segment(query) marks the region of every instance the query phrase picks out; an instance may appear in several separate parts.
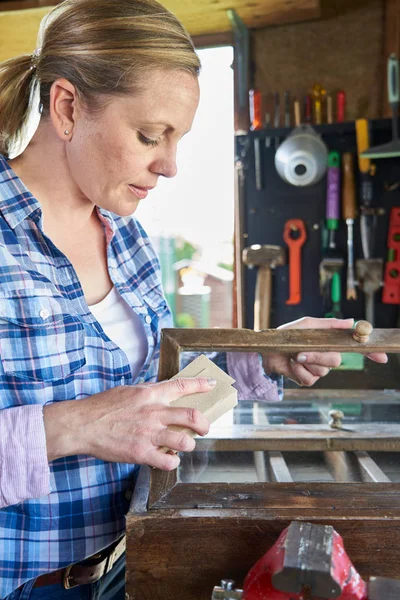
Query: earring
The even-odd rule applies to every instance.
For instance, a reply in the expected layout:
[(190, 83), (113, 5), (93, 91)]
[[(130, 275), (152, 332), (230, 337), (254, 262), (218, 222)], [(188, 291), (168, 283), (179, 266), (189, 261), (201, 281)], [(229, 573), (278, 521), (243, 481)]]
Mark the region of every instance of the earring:
[(64, 133), (64, 135), (69, 135), (70, 132), (67, 130), (65, 130)]

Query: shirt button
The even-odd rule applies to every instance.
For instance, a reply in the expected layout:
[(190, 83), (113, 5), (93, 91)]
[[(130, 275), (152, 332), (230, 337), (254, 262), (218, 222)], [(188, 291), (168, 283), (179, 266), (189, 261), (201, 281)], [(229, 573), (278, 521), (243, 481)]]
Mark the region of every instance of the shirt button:
[(46, 320), (50, 315), (49, 311), (46, 309), (41, 309), (39, 313), (40, 317), (44, 320)]
[(145, 318), (145, 322), (148, 324), (152, 323), (151, 322), (151, 318), (148, 314)]

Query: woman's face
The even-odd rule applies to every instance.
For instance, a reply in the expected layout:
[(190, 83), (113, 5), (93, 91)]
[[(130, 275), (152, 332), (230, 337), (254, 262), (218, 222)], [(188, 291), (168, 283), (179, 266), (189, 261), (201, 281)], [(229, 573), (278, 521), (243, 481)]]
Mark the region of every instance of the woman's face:
[(66, 146), (66, 156), (70, 173), (83, 199), (121, 216), (132, 215), (138, 205), (157, 184), (159, 177), (173, 177), (177, 174), (176, 157), (177, 143), (191, 128), (199, 101), (199, 86), (197, 78), (183, 71), (159, 71), (150, 72), (140, 95), (115, 97), (100, 114), (92, 115), (87, 111), (80, 110), (74, 124), (72, 139)]

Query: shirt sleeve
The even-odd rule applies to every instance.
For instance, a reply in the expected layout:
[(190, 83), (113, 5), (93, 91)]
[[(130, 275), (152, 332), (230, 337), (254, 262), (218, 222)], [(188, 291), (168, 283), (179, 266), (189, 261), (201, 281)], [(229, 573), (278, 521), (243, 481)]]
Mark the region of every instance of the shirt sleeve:
[(50, 473), (47, 453), (45, 431), (43, 417), (43, 407), (39, 405), (30, 405), (0, 410), (0, 508), (17, 504), (25, 500), (50, 494)]
[(238, 392), (238, 400), (249, 400), (261, 402), (277, 402), (283, 400), (283, 377), (279, 375), (265, 373), (262, 363), (261, 355), (257, 353), (251, 353), (247, 352), (243, 353), (230, 352), (226, 354), (227, 360), (227, 371), (230, 376), (235, 379)]
[[(209, 359), (213, 361), (216, 365), (229, 374), (236, 382), (232, 385), (238, 390), (238, 400), (242, 400), (264, 402), (277, 402), (283, 400), (283, 377), (279, 375), (265, 373), (262, 363), (262, 358), (260, 354), (247, 352), (232, 352), (224, 353), (206, 353)], [(181, 369), (198, 356), (198, 353), (189, 352), (181, 353)]]

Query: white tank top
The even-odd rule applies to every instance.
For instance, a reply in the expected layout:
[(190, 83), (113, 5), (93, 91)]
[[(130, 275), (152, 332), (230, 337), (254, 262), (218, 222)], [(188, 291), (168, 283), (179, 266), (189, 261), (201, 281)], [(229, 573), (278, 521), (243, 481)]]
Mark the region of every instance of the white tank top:
[(107, 336), (126, 354), (131, 368), (133, 380), (138, 376), (147, 356), (148, 344), (144, 328), (140, 318), (128, 305), (123, 299), (119, 292), (113, 287), (106, 297), (99, 303), (89, 306), (92, 313), (102, 327)]

